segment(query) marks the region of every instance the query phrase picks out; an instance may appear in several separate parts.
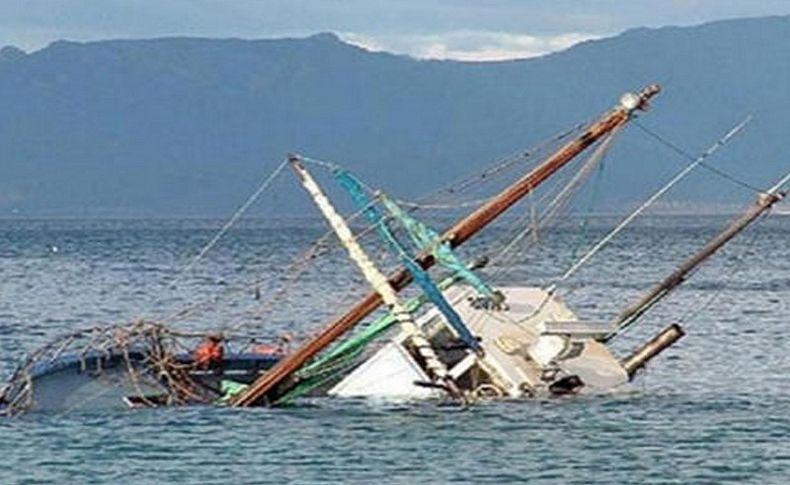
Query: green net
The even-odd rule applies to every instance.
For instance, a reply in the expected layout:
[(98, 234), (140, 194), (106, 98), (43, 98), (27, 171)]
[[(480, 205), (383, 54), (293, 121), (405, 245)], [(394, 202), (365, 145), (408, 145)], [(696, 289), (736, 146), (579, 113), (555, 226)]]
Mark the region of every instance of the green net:
[[(287, 404), (300, 397), (305, 396), (335, 379), (357, 365), (366, 347), (372, 342), (380, 338), (396, 325), (397, 319), (390, 313), (377, 319), (358, 334), (346, 340), (318, 359), (299, 370), (296, 374), (299, 384), (278, 400), (277, 404)], [(425, 294), (413, 298), (406, 302), (405, 307), (410, 313), (414, 313), (421, 309), (429, 300)], [(464, 278), (460, 275), (456, 274), (443, 279), (437, 286), (442, 290), (446, 290)]]

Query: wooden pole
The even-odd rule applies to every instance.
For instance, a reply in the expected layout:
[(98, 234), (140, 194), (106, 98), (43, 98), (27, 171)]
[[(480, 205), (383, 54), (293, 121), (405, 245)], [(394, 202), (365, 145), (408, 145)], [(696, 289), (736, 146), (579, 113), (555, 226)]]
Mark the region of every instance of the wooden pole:
[(784, 194), (781, 190), (783, 185), (790, 179), (790, 174), (767, 192), (760, 195), (752, 206), (745, 212), (737, 218), (723, 231), (709, 242), (700, 250), (691, 256), (672, 273), (626, 309), (618, 316), (614, 323), (616, 330), (602, 339), (606, 342), (610, 340), (637, 321), (641, 316), (665, 296), (685, 281), (695, 269), (777, 203), (784, 198)]
[(664, 329), (644, 344), (637, 349), (630, 355), (621, 361), (622, 366), (628, 375), (630, 380), (634, 378), (637, 372), (642, 368), (651, 360), (678, 341), (685, 335), (685, 331), (677, 324), (672, 324)]
[[(608, 112), (579, 136), (562, 147), (534, 169), (471, 214), (461, 220), (442, 236), (453, 247), (459, 246), (558, 171), (580, 153), (616, 128), (628, 122), (634, 110), (646, 110), (652, 97), (660, 92), (660, 87), (654, 84), (646, 87), (639, 94), (629, 93), (623, 96), (620, 103), (612, 110)], [(279, 394), (287, 391), (287, 380), (306, 363), (379, 307), (382, 303), (381, 297), (375, 292), (369, 294), (348, 311), (325, 327), (321, 333), (291, 354), (285, 357), (256, 381), (234, 401), (233, 406), (245, 407), (273, 402)], [(402, 266), (389, 277), (389, 283), (397, 292), (411, 282), (411, 274)], [(416, 257), (416, 262), (426, 269), (435, 263), (432, 255), (426, 253)]]
[(390, 312), (396, 319), (403, 332), (407, 334), (410, 342), (424, 362), (430, 378), (438, 384), (446, 384), (453, 397), (460, 397), (460, 393), (449, 374), (446, 366), (438, 356), (420, 327), (414, 321), (411, 314), (402, 303), (396, 292), (385, 276), (376, 266), (358, 242), (346, 222), (337, 212), (335, 208), (310, 173), (304, 166), (298, 158), (292, 156), (290, 160), (293, 168), (302, 181), (303, 185), (311, 196), (347, 251), (350, 258), (359, 268), (365, 278), (388, 308)]

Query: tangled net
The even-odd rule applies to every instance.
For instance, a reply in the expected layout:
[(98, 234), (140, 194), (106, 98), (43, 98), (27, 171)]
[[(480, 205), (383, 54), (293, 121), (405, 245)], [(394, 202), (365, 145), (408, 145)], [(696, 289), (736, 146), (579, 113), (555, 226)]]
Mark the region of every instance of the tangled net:
[[(206, 337), (206, 334), (192, 334), (174, 331), (160, 324), (148, 321), (140, 320), (129, 324), (93, 327), (64, 335), (29, 354), (23, 363), (17, 368), (8, 384), (0, 393), (0, 415), (14, 416), (31, 409), (35, 403), (35, 378), (55, 370), (53, 366), (79, 366), (79, 373), (91, 372), (95, 375), (111, 367), (122, 370), (122, 378), (113, 385), (132, 387), (134, 398), (143, 406), (174, 406), (192, 404), (207, 404), (217, 397), (215, 389), (207, 389), (190, 374), (197, 368), (189, 350), (194, 347), (193, 340)], [(156, 400), (150, 398), (152, 390), (156, 391)]]

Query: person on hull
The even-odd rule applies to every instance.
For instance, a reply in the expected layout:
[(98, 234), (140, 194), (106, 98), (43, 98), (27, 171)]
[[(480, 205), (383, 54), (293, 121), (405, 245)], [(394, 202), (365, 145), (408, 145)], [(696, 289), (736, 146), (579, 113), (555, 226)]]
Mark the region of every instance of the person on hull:
[(195, 350), (193, 354), (195, 366), (201, 369), (219, 369), (222, 365), (224, 354), (224, 339), (222, 334), (218, 332), (214, 332), (207, 335), (205, 339)]

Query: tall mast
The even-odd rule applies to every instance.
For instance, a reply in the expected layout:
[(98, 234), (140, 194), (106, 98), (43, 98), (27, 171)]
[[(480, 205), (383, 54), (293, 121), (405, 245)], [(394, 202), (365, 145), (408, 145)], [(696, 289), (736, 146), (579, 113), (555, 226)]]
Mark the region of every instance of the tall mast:
[[(443, 238), (456, 248), (536, 188), (587, 148), (612, 131), (628, 122), (634, 110), (647, 110), (651, 98), (660, 92), (660, 86), (653, 84), (645, 88), (639, 93), (626, 93), (616, 107), (605, 114), (582, 134), (562, 147), (534, 169), (445, 232)], [(380, 295), (374, 292), (365, 297), (343, 315), (328, 325), (321, 333), (288, 356), (284, 358), (256, 381), (234, 402), (234, 406), (251, 406), (280, 394), (290, 384), (286, 382), (298, 369), (383, 304)], [(388, 278), (389, 283), (397, 292), (411, 282), (411, 275), (406, 268), (401, 267)], [(435, 263), (433, 256), (426, 253), (418, 256), (415, 261), (426, 270)]]
[(604, 338), (603, 341), (608, 341), (633, 324), (647, 311), (687, 279), (692, 272), (732, 239), (740, 233), (778, 202), (784, 198), (785, 194), (782, 190), (783, 186), (790, 180), (790, 173), (777, 184), (766, 192), (759, 195), (756, 201), (751, 205), (749, 209), (732, 222), (725, 230), (715, 237), (696, 253), (691, 256), (672, 273), (626, 309), (614, 321), (615, 330)]
[(395, 318), (424, 362), (431, 379), (442, 385), (446, 385), (453, 395), (458, 396), (459, 394), (447, 371), (445, 364), (441, 362), (422, 331), (413, 320), (411, 315), (401, 302), (395, 291), (386, 278), (375, 265), (358, 242), (347, 224), (337, 211), (309, 172), (297, 157), (293, 156), (289, 158), (293, 168), (300, 178), (304, 187), (312, 197), (320, 210), (338, 236), (341, 242), (347, 250), (351, 259), (355, 262), (367, 280)]

